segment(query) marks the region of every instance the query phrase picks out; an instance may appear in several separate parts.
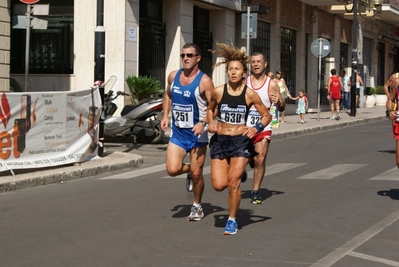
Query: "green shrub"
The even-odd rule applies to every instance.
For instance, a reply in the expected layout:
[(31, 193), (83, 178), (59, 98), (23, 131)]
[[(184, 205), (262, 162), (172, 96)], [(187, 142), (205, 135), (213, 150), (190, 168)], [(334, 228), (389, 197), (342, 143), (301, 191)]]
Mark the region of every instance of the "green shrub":
[(126, 81), (128, 85), (131, 96), (131, 100), (133, 104), (136, 104), (142, 100), (146, 98), (148, 98), (156, 94), (161, 94), (164, 90), (161, 89), (161, 82), (152, 77), (144, 76), (128, 76), (126, 80)]
[(385, 93), (383, 86), (378, 86), (376, 89), (376, 94), (380, 95), (384, 95)]
[(367, 87), (366, 90), (366, 94), (369, 95), (375, 95), (376, 93), (376, 89), (372, 87)]

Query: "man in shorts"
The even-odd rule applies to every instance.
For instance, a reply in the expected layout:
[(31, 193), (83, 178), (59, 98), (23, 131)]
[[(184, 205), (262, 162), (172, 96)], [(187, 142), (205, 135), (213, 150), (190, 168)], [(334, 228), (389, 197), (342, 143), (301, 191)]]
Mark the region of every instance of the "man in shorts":
[[(252, 74), (247, 77), (246, 82), (248, 86), (258, 93), (264, 105), (270, 110), (271, 104), (276, 104), (278, 111), (281, 112), (285, 110), (285, 101), (281, 98), (279, 86), (264, 72), (267, 66), (267, 61), (262, 53), (256, 52), (251, 55), (250, 61)], [(272, 134), (272, 127), (270, 122), (261, 133), (256, 134), (252, 140), (255, 146), (255, 151), (259, 153), (258, 155), (254, 157), (252, 162), (250, 162), (250, 166), (254, 168), (253, 188), (251, 192), (251, 197), (250, 201), (254, 204), (262, 204), (263, 200), (259, 194), (259, 190), (264, 177), (266, 168), (265, 164), (271, 138)], [(260, 119), (260, 115), (254, 107), (251, 107), (248, 117), (247, 124), (249, 126), (255, 126)]]
[(340, 103), (343, 86), (342, 82), (340, 78), (337, 74), (336, 69), (331, 69), (331, 75), (332, 75), (329, 79), (327, 84), (328, 86), (328, 96), (327, 96), (330, 101), (330, 105), (331, 115), (330, 119), (334, 120), (339, 120), (340, 118), (339, 112), (340, 108)]
[[(201, 205), (201, 201), (204, 189), (203, 168), (208, 141), (208, 137), (206, 117), (207, 100), (210, 98), (211, 91), (214, 90), (214, 85), (210, 77), (200, 70), (198, 65), (201, 59), (201, 50), (199, 46), (192, 43), (188, 43), (183, 46), (181, 55), (182, 63), (182, 68), (171, 72), (168, 77), (168, 84), (164, 95), (163, 110), (163, 117), (161, 121), (161, 126), (164, 131), (168, 126), (169, 120), (168, 116), (170, 111), (172, 116), (170, 140), (167, 147), (166, 156), (166, 170), (170, 176), (176, 176), (187, 172), (187, 191), (193, 191), (194, 200), (188, 220), (191, 221), (198, 221), (202, 219), (204, 215)], [(188, 152), (190, 155), (190, 165), (182, 162)]]

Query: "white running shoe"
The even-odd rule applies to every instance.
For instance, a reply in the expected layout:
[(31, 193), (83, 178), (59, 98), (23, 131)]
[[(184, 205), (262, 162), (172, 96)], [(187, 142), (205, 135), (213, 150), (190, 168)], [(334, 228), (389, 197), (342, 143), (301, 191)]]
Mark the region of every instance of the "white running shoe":
[(203, 210), (202, 207), (200, 207), (198, 208), (193, 205), (191, 208), (191, 212), (188, 218), (189, 221), (200, 221), (204, 216)]

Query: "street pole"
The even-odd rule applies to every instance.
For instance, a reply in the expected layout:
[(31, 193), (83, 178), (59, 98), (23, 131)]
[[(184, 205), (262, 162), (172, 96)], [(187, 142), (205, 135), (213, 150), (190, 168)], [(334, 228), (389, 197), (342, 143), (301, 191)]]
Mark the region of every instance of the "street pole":
[[(251, 9), (249, 4), (248, 3), (247, 12), (247, 56), (250, 57), (250, 18), (251, 14), (250, 13), (250, 9)], [(250, 74), (250, 66), (252, 65), (248, 64), (248, 70)]]
[(321, 67), (322, 49), (322, 39), (319, 39), (319, 47), (318, 64), (318, 79), (317, 96), (317, 108), (318, 112), (317, 117), (317, 121), (319, 121), (320, 117), (320, 96), (321, 78)]
[(26, 41), (25, 60), (25, 92), (28, 92), (28, 80), (29, 66), (30, 48), (30, 37), (31, 19), (31, 6), (29, 3), (27, 6), (26, 23), (27, 21), (26, 32)]
[(352, 68), (351, 89), (351, 107), (350, 116), (356, 116), (356, 91), (355, 93), (356, 87), (356, 78), (358, 58), (357, 55), (358, 36), (357, 9), (357, 1), (359, 0), (353, 0), (353, 12), (352, 43)]
[[(95, 30), (95, 68), (94, 81), (99, 81), (104, 82), (105, 72), (105, 30), (103, 24), (104, 0), (97, 0), (97, 26)], [(101, 114), (99, 124), (99, 131), (98, 152), (98, 156), (103, 157), (104, 155), (104, 124), (103, 117)], [(104, 89), (102, 85), (102, 89), (100, 91), (102, 102), (103, 106), (104, 93)], [(95, 111), (93, 102), (93, 111), (91, 112), (95, 112)]]

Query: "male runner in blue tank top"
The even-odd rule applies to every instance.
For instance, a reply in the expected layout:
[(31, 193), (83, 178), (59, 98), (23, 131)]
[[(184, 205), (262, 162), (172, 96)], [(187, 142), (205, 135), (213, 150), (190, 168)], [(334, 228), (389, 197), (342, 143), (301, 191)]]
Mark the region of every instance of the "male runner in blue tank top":
[[(163, 111), (163, 117), (161, 123), (162, 130), (165, 130), (168, 126), (169, 121), (168, 117), (170, 110), (172, 116), (170, 141), (167, 147), (166, 156), (166, 170), (170, 176), (176, 176), (187, 172), (188, 191), (193, 191), (194, 197), (194, 201), (188, 221), (198, 221), (202, 219), (204, 215), (201, 205), (202, 196), (204, 189), (203, 168), (208, 141), (207, 123), (206, 118), (207, 99), (210, 99), (211, 91), (214, 91), (214, 85), (211, 79), (203, 72), (199, 68), (198, 64), (201, 59), (201, 50), (199, 46), (192, 43), (188, 43), (183, 46), (181, 55), (183, 68), (170, 73), (168, 77), (168, 85), (164, 94)], [(186, 153), (190, 153), (190, 164), (183, 163)]]

